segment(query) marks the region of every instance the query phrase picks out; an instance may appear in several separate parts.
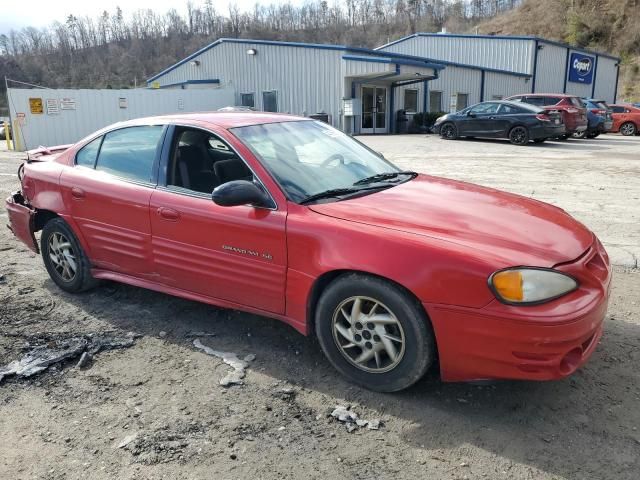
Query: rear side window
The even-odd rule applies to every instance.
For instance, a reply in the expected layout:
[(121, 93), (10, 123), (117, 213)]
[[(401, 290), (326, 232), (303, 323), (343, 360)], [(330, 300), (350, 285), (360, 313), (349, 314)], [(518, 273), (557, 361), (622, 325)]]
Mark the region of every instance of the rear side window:
[(141, 126), (125, 128), (107, 133), (100, 149), (96, 169), (108, 172), (117, 176), (141, 182), (152, 182), (153, 166), (164, 128), (163, 126)]
[[(527, 97), (525, 101), (530, 104), (538, 106), (543, 106), (547, 105), (547, 101), (545, 97)], [(555, 104), (555, 102), (551, 102), (551, 105)]]
[(543, 105), (547, 106), (551, 106), (556, 105), (561, 101), (561, 99), (556, 97), (546, 97), (545, 96)]
[(519, 108), (518, 107), (506, 104), (502, 104), (500, 107), (499, 113), (502, 114), (513, 114), (530, 113), (534, 113), (533, 111), (527, 112), (523, 109)]
[(100, 147), (103, 137), (98, 137), (83, 147), (76, 155), (76, 164), (79, 165), (94, 168), (96, 160)]
[(581, 100), (577, 97), (570, 97), (569, 99), (572, 104), (577, 107), (581, 108), (585, 107), (584, 106)]
[(625, 111), (624, 107), (618, 106), (612, 106), (611, 108), (614, 114), (615, 113), (624, 113)]

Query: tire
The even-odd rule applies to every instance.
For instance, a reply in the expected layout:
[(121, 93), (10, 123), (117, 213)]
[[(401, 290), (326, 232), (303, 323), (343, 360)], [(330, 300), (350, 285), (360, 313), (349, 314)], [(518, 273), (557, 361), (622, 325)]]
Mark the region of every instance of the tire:
[(589, 136), (586, 130), (581, 130), (583, 131), (578, 131), (573, 133), (572, 136), (574, 138), (579, 139), (583, 139)]
[(637, 129), (636, 125), (632, 122), (626, 122), (621, 125), (619, 130), (622, 135), (625, 136), (632, 136), (636, 135), (637, 131)]
[(539, 139), (534, 139), (533, 142), (537, 144), (545, 143), (544, 142), (548, 139), (546, 138), (537, 138)]
[(457, 128), (454, 123), (448, 122), (443, 124), (440, 128), (440, 134), (441, 138), (448, 140), (454, 140), (458, 138)]
[[(436, 357), (436, 347), (433, 331), (429, 320), (416, 299), (396, 285), (379, 278), (358, 274), (348, 274), (338, 278), (327, 287), (321, 296), (316, 309), (315, 322), (316, 334), (322, 349), (329, 361), (343, 376), (367, 389), (380, 392), (395, 392), (413, 385), (426, 373)], [(367, 320), (374, 307), (379, 323)], [(354, 322), (350, 320), (355, 311), (360, 311), (359, 321)], [(359, 308), (354, 306), (359, 302)]]
[(528, 144), (529, 140), (529, 133), (527, 128), (523, 126), (517, 126), (513, 127), (509, 133), (509, 139), (512, 144), (522, 146)]
[(61, 218), (53, 218), (44, 225), (41, 237), (41, 251), (45, 266), (52, 280), (63, 290), (71, 293), (75, 293), (87, 290), (96, 286), (99, 282), (90, 276), (90, 261), (82, 249), (74, 233), (65, 221)]

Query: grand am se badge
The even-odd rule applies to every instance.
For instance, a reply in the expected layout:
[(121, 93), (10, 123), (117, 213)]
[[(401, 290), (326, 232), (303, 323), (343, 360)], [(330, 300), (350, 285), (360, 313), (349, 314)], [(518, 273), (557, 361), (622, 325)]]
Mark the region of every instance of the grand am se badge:
[(253, 250), (240, 248), (232, 246), (226, 245), (222, 245), (222, 250), (232, 251), (241, 254), (265, 259), (266, 260), (272, 260), (272, 254), (265, 252), (261, 253)]

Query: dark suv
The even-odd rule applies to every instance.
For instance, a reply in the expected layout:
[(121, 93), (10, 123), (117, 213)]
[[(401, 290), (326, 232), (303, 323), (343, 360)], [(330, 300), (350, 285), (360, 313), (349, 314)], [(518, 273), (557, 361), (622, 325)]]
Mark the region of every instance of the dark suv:
[(574, 133), (587, 130), (588, 124), (587, 113), (582, 101), (579, 97), (573, 95), (561, 94), (522, 94), (510, 97), (505, 100), (507, 100), (532, 104), (543, 108), (549, 113), (561, 113), (566, 130), (566, 133), (558, 138), (567, 139)]

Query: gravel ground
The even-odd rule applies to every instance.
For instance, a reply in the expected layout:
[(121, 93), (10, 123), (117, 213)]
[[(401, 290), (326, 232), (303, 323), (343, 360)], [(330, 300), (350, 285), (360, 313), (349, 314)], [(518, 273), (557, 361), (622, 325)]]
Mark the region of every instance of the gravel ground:
[[(502, 142), (444, 142), (432, 136), (365, 137), (361, 139), (404, 167), (494, 186), (548, 200), (566, 209), (600, 233), (617, 265), (605, 334), (591, 361), (571, 378), (555, 382), (499, 382), (481, 385), (441, 383), (434, 373), (406, 392), (380, 395), (352, 386), (334, 373), (313, 340), (304, 338), (285, 325), (269, 319), (208, 306), (110, 282), (88, 293), (73, 296), (63, 293), (50, 281), (40, 259), (11, 237), (9, 230), (0, 228), (0, 366), (23, 355), (28, 344), (53, 344), (57, 338), (135, 333), (132, 347), (97, 353), (89, 366), (79, 369), (73, 359), (28, 379), (6, 378), (0, 385), (0, 479), (157, 479), (408, 478), (477, 479), (637, 479), (640, 468), (640, 380), (637, 366), (640, 359), (640, 272), (632, 267), (639, 253), (638, 214), (640, 140), (611, 136), (591, 141), (516, 148)], [(231, 368), (192, 345), (195, 338), (213, 349), (252, 356), (243, 385), (224, 388), (218, 384)], [(351, 432), (329, 414), (336, 405), (348, 405), (365, 420), (381, 419), (380, 429), (359, 428)], [(18, 185), (14, 174), (22, 155), (0, 151), (0, 193), (3, 198)], [(0, 211), (0, 223), (6, 222), (6, 213)]]

